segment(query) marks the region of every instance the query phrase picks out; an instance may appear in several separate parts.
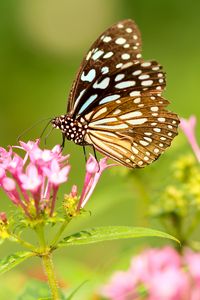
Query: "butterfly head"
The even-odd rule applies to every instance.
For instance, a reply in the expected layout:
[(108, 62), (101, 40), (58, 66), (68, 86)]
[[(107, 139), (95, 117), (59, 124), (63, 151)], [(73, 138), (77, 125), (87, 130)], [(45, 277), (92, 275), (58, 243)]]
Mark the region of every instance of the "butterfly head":
[(61, 116), (53, 118), (51, 121), (51, 123), (54, 128), (62, 130), (65, 123), (65, 117), (66, 116), (62, 115)]
[(52, 126), (57, 129), (60, 129), (64, 135), (65, 135), (66, 139), (74, 141), (77, 144), (81, 145), (85, 144), (84, 140), (84, 136), (86, 133), (87, 129), (87, 125), (81, 123), (74, 119), (69, 115), (62, 115), (58, 117), (56, 117), (53, 119), (51, 121)]

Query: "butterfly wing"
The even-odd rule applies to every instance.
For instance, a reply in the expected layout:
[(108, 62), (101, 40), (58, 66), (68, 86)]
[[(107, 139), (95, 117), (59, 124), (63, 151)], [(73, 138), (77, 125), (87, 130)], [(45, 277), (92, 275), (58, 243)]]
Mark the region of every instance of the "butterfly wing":
[(159, 157), (171, 143), (172, 139), (177, 135), (177, 127), (179, 123), (177, 115), (164, 109), (168, 103), (168, 101), (157, 95), (153, 95), (145, 93), (140, 97), (127, 97), (120, 99), (120, 103), (114, 103), (108, 106), (104, 103), (99, 110), (94, 110), (90, 118), (87, 134), (85, 138), (88, 143), (93, 145), (96, 149), (124, 165), (128, 167), (143, 167), (151, 163)]
[(131, 167), (142, 167), (152, 162), (170, 145), (172, 140), (177, 133), (177, 129), (179, 121), (177, 115), (166, 110), (167, 101), (160, 96), (165, 86), (165, 75), (162, 71), (162, 67), (155, 61), (148, 61), (146, 62), (141, 59), (141, 40), (139, 31), (133, 20), (125, 20), (114, 25), (104, 32), (91, 47), (81, 66), (71, 92), (68, 107), (68, 112), (72, 117), (81, 123), (88, 126), (85, 142), (92, 145), (98, 150), (122, 164)]
[[(101, 81), (109, 75), (116, 72), (128, 62), (131, 62), (132, 64), (140, 59), (141, 55), (141, 38), (139, 30), (136, 24), (131, 20), (124, 20), (112, 26), (103, 33), (99, 37), (90, 48), (90, 49), (84, 58), (72, 87), (69, 98), (67, 112), (73, 112), (75, 115), (78, 111), (77, 104), (79, 108), (85, 103), (85, 99), (88, 97), (86, 92), (91, 89), (96, 80)], [(124, 53), (130, 55), (130, 59), (122, 59), (121, 55)], [(99, 90), (102, 92), (102, 89)]]

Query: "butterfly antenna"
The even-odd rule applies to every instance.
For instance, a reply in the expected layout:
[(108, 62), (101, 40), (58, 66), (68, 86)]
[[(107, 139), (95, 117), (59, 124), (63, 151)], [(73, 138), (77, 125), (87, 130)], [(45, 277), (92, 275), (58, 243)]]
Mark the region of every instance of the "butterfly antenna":
[[(40, 140), (42, 138), (45, 132), (52, 120), (52, 118), (49, 120), (48, 118), (49, 121), (46, 125), (42, 131), (40, 135)], [(51, 132), (52, 131), (51, 129), (50, 133), (49, 132), (45, 138), (45, 140), (47, 136), (48, 137)]]
[[(49, 120), (51, 121), (48, 122), (48, 126), (50, 122), (51, 122), (52, 118), (46, 118), (41, 120), (40, 120), (36, 122), (31, 126), (23, 131), (17, 138), (18, 143), (20, 139), (28, 132), (34, 128), (39, 124), (44, 121)], [(46, 129), (47, 125), (46, 127), (45, 125), (45, 131)]]
[[(54, 128), (55, 127), (52, 127), (45, 137), (44, 139), (44, 143), (46, 146), (47, 142), (47, 139), (52, 132)], [(49, 126), (50, 121), (48, 124)]]

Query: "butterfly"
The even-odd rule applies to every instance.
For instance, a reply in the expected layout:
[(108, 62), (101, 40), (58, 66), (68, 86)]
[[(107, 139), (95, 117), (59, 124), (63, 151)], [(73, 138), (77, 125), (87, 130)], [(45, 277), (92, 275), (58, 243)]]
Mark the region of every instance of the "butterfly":
[(158, 158), (171, 143), (173, 139), (177, 134), (177, 130), (179, 122), (178, 115), (165, 109), (169, 102), (160, 95), (166, 86), (165, 75), (161, 66), (155, 61), (143, 61), (141, 54), (141, 37), (139, 29), (133, 20), (128, 19), (117, 23), (106, 30), (93, 44), (83, 60), (74, 82), (73, 83), (68, 102), (67, 113), (55, 118), (51, 121), (54, 128), (61, 129), (64, 139), (70, 140), (81, 146), (91, 145), (95, 149), (119, 163), (130, 168), (143, 167), (151, 163)]

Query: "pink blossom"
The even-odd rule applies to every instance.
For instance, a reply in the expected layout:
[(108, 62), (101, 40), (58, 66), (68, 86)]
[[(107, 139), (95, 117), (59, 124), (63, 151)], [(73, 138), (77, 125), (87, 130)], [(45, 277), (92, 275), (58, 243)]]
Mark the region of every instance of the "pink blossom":
[(181, 119), (180, 126), (187, 138), (193, 150), (195, 155), (196, 155), (198, 161), (200, 162), (200, 149), (196, 139), (195, 133), (196, 123), (196, 118), (195, 116), (191, 116), (188, 120), (183, 118)]
[(186, 249), (184, 257), (185, 259), (185, 263), (187, 264), (189, 271), (191, 274), (196, 283), (199, 287), (200, 289), (200, 254), (198, 253), (193, 252), (191, 249)]
[(21, 171), (22, 173), (23, 165), (23, 160), (20, 156), (15, 153), (14, 154), (12, 160), (10, 161), (7, 167), (7, 168), (12, 175), (17, 176)]
[(25, 190), (30, 190), (31, 192), (35, 192), (41, 187), (42, 183), (43, 182), (42, 177), (39, 173), (37, 167), (31, 163), (30, 163), (27, 168), (25, 174), (21, 174), (20, 173), (19, 178), (21, 182), (22, 188)]
[(184, 272), (184, 270), (170, 266), (170, 267), (167, 268), (161, 271), (155, 272), (150, 279), (148, 283), (149, 300), (183, 300), (187, 299), (189, 300), (190, 290), (190, 283), (188, 279), (188, 275)]
[(145, 251), (139, 256), (134, 257), (131, 262), (131, 271), (139, 277), (143, 281), (147, 283), (154, 273), (161, 272), (170, 266), (173, 268), (179, 268), (181, 264), (181, 260), (179, 255), (178, 254), (173, 248), (169, 247), (166, 247), (162, 249), (150, 249), (146, 251)]
[(52, 159), (51, 163), (49, 168), (44, 168), (44, 171), (46, 175), (47, 175), (49, 180), (53, 185), (57, 186), (62, 183), (66, 181), (67, 181), (69, 172), (70, 170), (70, 166), (68, 165), (62, 168), (60, 166), (57, 160), (56, 159)]
[[(34, 200), (36, 212), (37, 216), (43, 210), (47, 209), (47, 210), (51, 216), (54, 210), (56, 197), (60, 184), (67, 181), (70, 168), (68, 164), (68, 156), (64, 156), (59, 152), (60, 146), (56, 146), (51, 150), (39, 148), (39, 139), (36, 142), (30, 141), (28, 143), (20, 142), (20, 146), (15, 146), (10, 148), (9, 152), (2, 148), (0, 150), (1, 155), (0, 160), (0, 186), (15, 205), (20, 206), (24, 211), (28, 217), (31, 217), (29, 210), (30, 205), (29, 204), (32, 199)], [(23, 158), (13, 151), (14, 148), (22, 149), (25, 153)], [(44, 198), (46, 204), (44, 205)]]
[(109, 284), (104, 286), (101, 291), (101, 294), (107, 298), (114, 300), (120, 300), (137, 299), (138, 294), (135, 288), (136, 282), (134, 279), (133, 274), (129, 272), (117, 271), (113, 276)]
[(12, 154), (12, 150), (10, 146), (9, 151), (6, 151), (4, 148), (0, 147), (0, 167), (5, 168), (7, 167), (10, 162), (12, 158), (11, 159)]
[[(61, 151), (61, 147), (57, 144), (52, 150), (46, 149), (41, 149), (39, 145), (39, 140), (36, 140), (36, 142), (30, 141), (26, 143), (24, 142), (20, 142), (20, 146), (11, 146), (7, 152), (4, 148), (0, 148), (0, 186), (15, 205), (21, 207), (29, 218), (35, 218), (35, 215), (38, 216), (45, 211), (49, 216), (53, 216), (58, 191), (61, 184), (67, 182), (70, 169), (68, 161), (69, 155), (64, 156)], [(99, 164), (93, 156), (90, 156), (86, 164), (86, 173), (84, 185), (77, 211), (85, 205), (92, 193), (104, 169), (109, 167), (112, 165), (107, 165), (107, 158), (101, 159)], [(77, 197), (77, 186), (73, 185), (71, 193), (72, 197)], [(18, 149), (22, 150), (23, 156), (19, 156), (13, 149)], [(34, 200), (35, 214), (31, 206)]]
[(82, 192), (78, 206), (77, 210), (84, 207), (88, 201), (95, 188), (101, 176), (103, 171), (108, 168), (112, 166), (114, 166), (117, 164), (112, 164), (108, 165), (107, 162), (108, 158), (106, 157), (99, 160), (101, 161), (98, 162), (95, 157), (90, 154), (90, 156), (86, 164), (86, 172), (83, 189)]
[(185, 249), (182, 255), (174, 249), (170, 247), (165, 247), (160, 249), (150, 249), (143, 252), (139, 255), (133, 258), (130, 267), (127, 271), (119, 272), (114, 273), (110, 280), (101, 290), (101, 294), (107, 299), (116, 300), (120, 299), (121, 300), (140, 299), (140, 294), (138, 294), (141, 289), (141, 285), (146, 294), (141, 298), (145, 300), (200, 300), (200, 253), (196, 253), (189, 249)]

